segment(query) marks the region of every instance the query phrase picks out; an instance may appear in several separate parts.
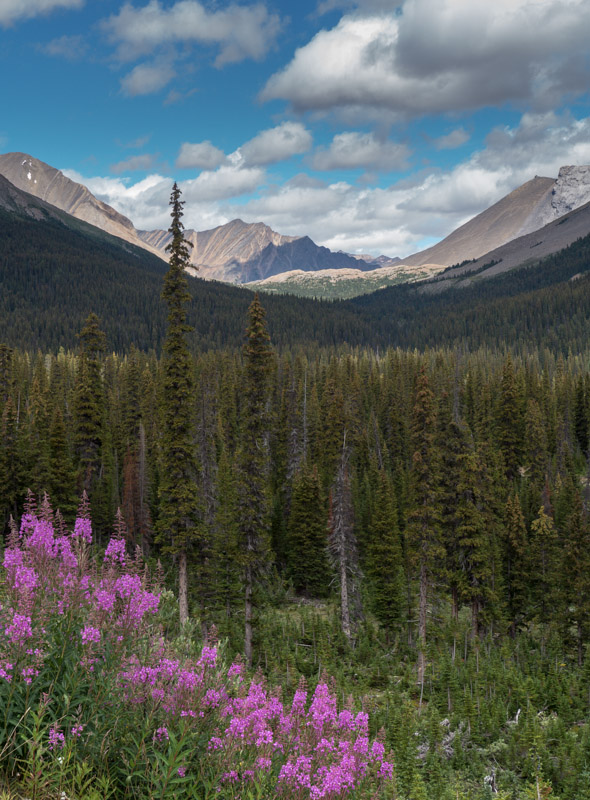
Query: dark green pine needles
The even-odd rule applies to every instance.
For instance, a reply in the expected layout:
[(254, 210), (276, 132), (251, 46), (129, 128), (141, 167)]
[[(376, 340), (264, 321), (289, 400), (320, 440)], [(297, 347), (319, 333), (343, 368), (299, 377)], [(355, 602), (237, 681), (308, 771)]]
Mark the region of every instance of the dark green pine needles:
[(175, 182), (170, 199), (172, 221), (169, 231), (172, 237), (166, 249), (170, 254), (168, 271), (165, 276), (162, 297), (168, 308), (166, 336), (163, 351), (163, 381), (162, 404), (163, 426), (161, 444), (160, 516), (158, 522), (158, 539), (168, 552), (176, 556), (178, 567), (180, 624), (184, 624), (188, 619), (188, 575), (187, 564), (188, 550), (200, 540), (197, 488), (198, 468), (195, 451), (194, 403), (195, 383), (192, 361), (186, 338), (192, 329), (186, 322), (186, 306), (191, 301), (184, 269), (190, 264), (189, 253), (190, 242), (185, 239), (181, 218), (183, 214), (179, 188)]

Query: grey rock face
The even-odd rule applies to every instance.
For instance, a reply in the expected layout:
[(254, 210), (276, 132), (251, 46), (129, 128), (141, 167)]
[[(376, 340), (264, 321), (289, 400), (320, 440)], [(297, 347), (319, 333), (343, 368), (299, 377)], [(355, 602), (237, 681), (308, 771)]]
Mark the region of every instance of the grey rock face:
[(554, 210), (554, 217), (556, 218), (590, 201), (590, 166), (585, 165), (581, 166), (561, 166), (555, 187), (552, 193), (551, 206)]
[(590, 201), (590, 166), (586, 165), (561, 166), (558, 176), (550, 192), (532, 210), (519, 232), (518, 236), (527, 234), (540, 228), (558, 218)]

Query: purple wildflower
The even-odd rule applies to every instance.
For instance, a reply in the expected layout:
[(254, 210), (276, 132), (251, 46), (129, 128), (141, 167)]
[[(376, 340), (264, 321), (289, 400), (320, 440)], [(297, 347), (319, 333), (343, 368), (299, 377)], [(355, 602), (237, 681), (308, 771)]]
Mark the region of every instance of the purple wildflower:
[(120, 538), (111, 538), (105, 552), (104, 561), (112, 563), (112, 564), (119, 563), (124, 565), (126, 561), (126, 549), (125, 540)]
[(101, 632), (96, 628), (90, 625), (86, 625), (81, 632), (81, 635), (83, 644), (94, 643), (100, 642), (101, 638)]
[(54, 725), (49, 732), (49, 750), (53, 750), (59, 747), (61, 749), (65, 746), (65, 737), (63, 733)]
[(92, 528), (90, 519), (82, 518), (76, 518), (74, 529), (72, 536), (81, 540), (89, 544), (92, 542)]

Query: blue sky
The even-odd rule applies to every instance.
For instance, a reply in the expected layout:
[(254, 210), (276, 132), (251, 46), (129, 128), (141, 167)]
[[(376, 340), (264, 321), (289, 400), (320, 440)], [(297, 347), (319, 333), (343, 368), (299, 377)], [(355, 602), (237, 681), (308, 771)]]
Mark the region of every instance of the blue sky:
[(590, 2), (583, 0), (445, 0), (319, 0), (239, 2), (192, 0), (0, 0), (1, 152), (23, 151), (63, 170), (144, 229), (167, 228), (170, 182), (179, 180), (186, 203), (185, 225), (202, 231), (238, 217), (250, 222), (263, 221), (283, 234), (306, 235), (333, 249), (403, 256), (430, 245), (534, 175), (556, 176), (560, 165), (590, 163)]

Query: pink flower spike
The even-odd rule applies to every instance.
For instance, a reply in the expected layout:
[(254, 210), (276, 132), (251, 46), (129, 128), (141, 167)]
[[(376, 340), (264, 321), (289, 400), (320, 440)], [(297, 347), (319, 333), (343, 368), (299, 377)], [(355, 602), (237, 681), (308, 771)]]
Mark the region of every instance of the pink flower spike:
[(83, 628), (81, 632), (81, 636), (83, 644), (94, 643), (100, 642), (101, 638), (101, 634), (99, 630), (92, 626), (88, 625)]
[(81, 540), (89, 544), (92, 542), (92, 528), (90, 519), (80, 518), (76, 518), (74, 529), (72, 536)]

